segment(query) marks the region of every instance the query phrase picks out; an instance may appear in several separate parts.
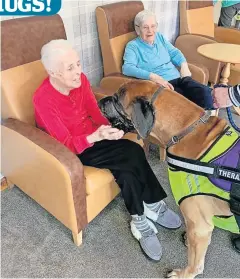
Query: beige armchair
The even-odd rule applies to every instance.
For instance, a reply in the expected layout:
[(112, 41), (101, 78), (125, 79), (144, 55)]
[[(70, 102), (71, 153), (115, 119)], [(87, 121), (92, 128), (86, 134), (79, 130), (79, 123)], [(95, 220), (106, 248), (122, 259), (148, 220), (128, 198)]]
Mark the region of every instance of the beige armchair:
[[(1, 40), (2, 44), (1, 55), (2, 67), (1, 74), (2, 106), (2, 119), (1, 130), (2, 134), (1, 157), (2, 166), (1, 172), (10, 182), (14, 184), (60, 221), (64, 225), (71, 230), (75, 244), (79, 246), (82, 242), (82, 231), (92, 219), (96, 217), (119, 193), (119, 188), (109, 170), (83, 166), (79, 159), (70, 150), (53, 138), (35, 126), (32, 98), (34, 92), (47, 75), (40, 60), (40, 50), (43, 45), (53, 39), (67, 39), (62, 20), (59, 15), (44, 17), (31, 17), (7, 20), (1, 23)], [(138, 141), (135, 134), (127, 134), (126, 137), (143, 145), (142, 140)], [(103, 97), (105, 92), (98, 88), (97, 98)]]
[[(240, 30), (234, 28), (216, 27), (213, 20), (214, 9), (212, 1), (194, 1), (183, 0), (179, 1), (180, 13), (180, 35), (176, 40), (175, 44), (183, 53), (190, 63), (200, 63), (209, 69), (209, 81), (216, 84), (219, 80), (223, 64), (204, 57), (197, 52), (197, 49), (200, 45), (221, 42), (235, 44), (240, 44)], [(229, 84), (234, 85), (240, 82), (240, 64), (231, 65), (231, 71), (229, 80)]]

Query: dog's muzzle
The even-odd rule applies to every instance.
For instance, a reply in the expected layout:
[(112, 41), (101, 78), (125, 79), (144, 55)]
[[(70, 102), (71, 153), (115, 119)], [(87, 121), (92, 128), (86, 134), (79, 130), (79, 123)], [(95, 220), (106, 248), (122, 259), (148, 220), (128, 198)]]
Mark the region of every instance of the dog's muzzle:
[(126, 133), (135, 131), (135, 129), (131, 121), (127, 117), (121, 106), (118, 101), (117, 97), (115, 96), (109, 96), (102, 99), (98, 102), (100, 108), (104, 116), (109, 120), (113, 127), (117, 128), (124, 131)]

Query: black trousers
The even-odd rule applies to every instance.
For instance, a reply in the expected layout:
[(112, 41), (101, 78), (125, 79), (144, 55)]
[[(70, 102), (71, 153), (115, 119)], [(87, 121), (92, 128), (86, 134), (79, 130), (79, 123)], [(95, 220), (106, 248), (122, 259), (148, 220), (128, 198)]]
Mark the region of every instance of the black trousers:
[(166, 197), (166, 194), (158, 181), (146, 159), (144, 151), (140, 145), (127, 139), (121, 139), (116, 141), (112, 140), (104, 140), (96, 143), (91, 147), (87, 149), (82, 153), (77, 155), (81, 161), (83, 165), (109, 169), (112, 173), (121, 189), (122, 195), (127, 208), (130, 214), (133, 215), (137, 214), (142, 215), (144, 211), (143, 205), (143, 201), (147, 203), (154, 203), (159, 201)]
[(194, 80), (190, 77), (185, 77), (183, 78), (179, 78), (172, 80), (168, 81), (173, 85), (175, 91), (179, 93), (185, 97), (199, 106), (207, 110), (215, 109), (213, 107), (213, 99), (211, 94), (212, 90), (212, 89), (207, 86), (200, 83)]

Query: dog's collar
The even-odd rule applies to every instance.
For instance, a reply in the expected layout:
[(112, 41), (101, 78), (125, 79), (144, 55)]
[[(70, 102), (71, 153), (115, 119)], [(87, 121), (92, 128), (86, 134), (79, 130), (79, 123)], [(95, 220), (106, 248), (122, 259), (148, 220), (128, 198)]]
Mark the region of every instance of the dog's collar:
[[(173, 136), (169, 142), (168, 142), (166, 146), (167, 148), (171, 147), (171, 146), (176, 144), (184, 137), (188, 134), (192, 132), (198, 125), (202, 123), (206, 123), (210, 117), (211, 115), (211, 111), (205, 111), (201, 117), (191, 125), (187, 128), (181, 133), (178, 135)], [(159, 87), (157, 91), (156, 90), (152, 97), (150, 103), (153, 104), (157, 97), (162, 91), (165, 88), (163, 86)], [(154, 115), (156, 112), (157, 111), (154, 111)]]
[[(211, 115), (211, 111), (205, 111), (200, 118), (178, 135), (173, 136), (170, 141), (166, 144), (167, 149), (173, 145), (177, 144), (180, 140), (188, 134), (192, 132), (199, 124), (207, 122)], [(160, 86), (156, 92), (155, 90), (150, 102), (152, 106), (154, 102), (158, 96), (162, 91), (165, 88), (162, 86)], [(157, 111), (154, 110), (153, 113), (155, 114)]]
[(173, 136), (170, 141), (166, 144), (167, 149), (172, 146), (176, 144), (184, 137), (188, 134), (192, 132), (199, 124), (203, 123), (205, 124), (207, 122), (211, 115), (211, 111), (205, 111), (201, 117), (191, 125), (178, 135)]

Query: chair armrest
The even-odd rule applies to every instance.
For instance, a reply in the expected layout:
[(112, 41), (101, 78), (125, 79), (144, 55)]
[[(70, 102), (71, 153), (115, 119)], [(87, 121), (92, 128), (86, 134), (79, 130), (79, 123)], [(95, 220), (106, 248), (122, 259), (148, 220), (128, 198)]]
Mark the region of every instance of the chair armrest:
[(205, 44), (216, 43), (216, 42), (213, 38), (205, 37), (198, 35), (186, 34), (178, 37), (175, 43), (175, 46), (180, 50), (181, 50), (185, 57), (188, 62), (188, 63), (200, 65), (204, 65), (209, 71), (209, 81), (213, 83), (217, 83), (218, 82), (223, 64), (217, 61), (207, 58), (203, 56), (197, 52), (198, 47)]
[(108, 89), (104, 89), (99, 87), (95, 87), (93, 86), (91, 87), (94, 94), (97, 100), (98, 101), (103, 98), (107, 96), (112, 96), (116, 91)]
[(203, 65), (199, 65), (188, 63), (189, 68), (192, 74), (192, 78), (197, 81), (205, 85), (209, 84), (208, 83), (209, 77), (209, 73), (208, 69), (204, 66)]
[(119, 88), (119, 87), (125, 83), (130, 81), (136, 78), (128, 77), (119, 73), (114, 73), (109, 75), (108, 75), (103, 78), (100, 83), (100, 87), (103, 89), (107, 89), (116, 92)]
[(109, 96), (101, 93), (94, 93), (95, 97), (98, 103), (102, 98), (103, 98), (107, 96)]
[(214, 36), (215, 34), (215, 40), (218, 42), (234, 44), (240, 44), (240, 30), (235, 28), (217, 27), (215, 27)]
[(67, 227), (76, 233), (82, 230), (87, 224), (85, 180), (83, 170), (83, 166), (77, 156), (66, 147), (44, 132), (30, 125), (15, 119), (8, 119), (3, 121), (2, 126), (2, 172), (9, 180), (15, 184), (44, 208), (53, 215)]

